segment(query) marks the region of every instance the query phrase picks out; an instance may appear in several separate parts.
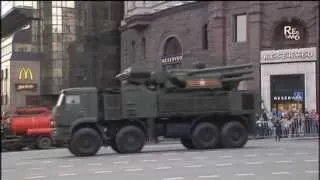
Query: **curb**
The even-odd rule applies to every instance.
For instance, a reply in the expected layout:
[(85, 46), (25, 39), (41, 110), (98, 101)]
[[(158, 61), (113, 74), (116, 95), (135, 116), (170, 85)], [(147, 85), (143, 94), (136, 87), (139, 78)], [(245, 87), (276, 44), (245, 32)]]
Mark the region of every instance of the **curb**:
[[(308, 141), (313, 140), (320, 140), (320, 137), (316, 136), (314, 137), (299, 137), (289, 138), (291, 137), (287, 138), (280, 138), (283, 139), (285, 141), (297, 141), (310, 140)], [(162, 140), (158, 143), (161, 144), (180, 144), (180, 141), (178, 140), (170, 139), (168, 140)], [(259, 137), (253, 138), (255, 137), (249, 137), (248, 139), (251, 141), (257, 140), (261, 140), (272, 139), (276, 137)], [(149, 143), (151, 144), (147, 144), (149, 145), (153, 145), (155, 143)]]

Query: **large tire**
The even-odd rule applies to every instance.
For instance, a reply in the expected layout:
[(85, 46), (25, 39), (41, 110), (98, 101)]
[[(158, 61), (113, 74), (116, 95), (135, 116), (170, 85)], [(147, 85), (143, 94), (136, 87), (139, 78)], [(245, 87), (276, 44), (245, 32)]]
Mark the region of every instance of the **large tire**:
[(186, 148), (189, 149), (194, 149), (195, 148), (193, 144), (192, 145), (192, 140), (189, 138), (181, 138), (180, 140), (182, 145)]
[(222, 144), (224, 148), (241, 148), (247, 143), (248, 139), (248, 134), (247, 130), (245, 126), (239, 122), (235, 121), (232, 121), (227, 123), (223, 126), (221, 134), (222, 140)]
[(37, 145), (35, 146), (39, 149), (49, 149), (52, 145), (53, 142), (51, 138), (46, 136), (41, 136), (43, 137), (39, 137), (37, 140)]
[(68, 148), (70, 152), (76, 156), (92, 156), (96, 154), (98, 152), (102, 145), (102, 141), (101, 137), (97, 131), (91, 128), (82, 128), (78, 130), (73, 134), (73, 135), (69, 145)]
[(135, 126), (129, 125), (131, 126), (126, 126), (119, 130), (119, 131), (116, 136), (115, 141), (116, 145), (116, 149), (118, 152), (119, 153), (137, 153), (141, 151), (144, 145), (146, 140), (145, 133), (139, 128)]
[(220, 138), (220, 133), (218, 128), (213, 124), (205, 122), (204, 122), (196, 125), (192, 132), (192, 143), (195, 149), (209, 149), (216, 148), (219, 142)]

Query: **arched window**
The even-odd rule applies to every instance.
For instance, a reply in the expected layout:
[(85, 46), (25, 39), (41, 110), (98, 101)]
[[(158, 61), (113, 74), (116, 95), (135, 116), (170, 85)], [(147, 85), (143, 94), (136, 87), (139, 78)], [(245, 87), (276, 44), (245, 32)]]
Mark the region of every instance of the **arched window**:
[(208, 49), (208, 32), (207, 25), (206, 23), (203, 27), (202, 32), (203, 30), (202, 48), (204, 49)]
[(135, 63), (136, 53), (135, 41), (131, 41), (131, 51), (132, 63)]
[(146, 40), (143, 36), (141, 43), (142, 53), (141, 51), (142, 54), (142, 58), (145, 59), (146, 59)]
[(163, 55), (161, 59), (162, 63), (163, 66), (167, 68), (176, 68), (181, 65), (182, 55), (182, 48), (178, 40), (174, 37), (171, 37), (167, 39), (164, 45)]
[(178, 40), (174, 37), (171, 37), (167, 39), (165, 43), (163, 54), (164, 57), (168, 57), (181, 56), (182, 54), (182, 48)]
[(273, 33), (272, 42), (274, 47), (281, 49), (282, 48), (298, 48), (305, 47), (308, 38), (307, 29), (301, 21), (297, 19), (293, 18), (294, 19), (285, 19), (278, 23), (275, 27)]

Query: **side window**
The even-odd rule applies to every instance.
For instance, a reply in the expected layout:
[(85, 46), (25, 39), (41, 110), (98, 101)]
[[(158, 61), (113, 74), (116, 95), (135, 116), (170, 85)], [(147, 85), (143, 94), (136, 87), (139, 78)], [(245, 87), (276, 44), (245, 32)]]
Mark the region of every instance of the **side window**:
[(67, 105), (80, 104), (80, 96), (78, 95), (67, 95), (65, 101), (66, 103), (65, 104)]

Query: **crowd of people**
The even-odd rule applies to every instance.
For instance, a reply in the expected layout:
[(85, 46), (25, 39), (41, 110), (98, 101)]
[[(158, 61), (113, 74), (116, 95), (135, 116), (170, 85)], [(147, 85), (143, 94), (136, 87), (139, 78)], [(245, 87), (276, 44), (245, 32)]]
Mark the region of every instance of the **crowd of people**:
[(289, 111), (278, 111), (275, 109), (272, 110), (272, 115), (271, 120), (273, 125), (274, 125), (272, 134), (279, 137), (288, 137), (309, 136), (319, 136), (319, 115), (315, 110), (311, 110), (310, 112), (307, 111), (304, 113), (300, 111), (293, 110)]

